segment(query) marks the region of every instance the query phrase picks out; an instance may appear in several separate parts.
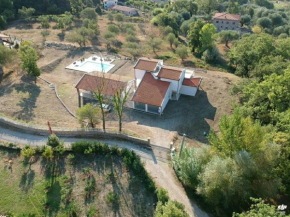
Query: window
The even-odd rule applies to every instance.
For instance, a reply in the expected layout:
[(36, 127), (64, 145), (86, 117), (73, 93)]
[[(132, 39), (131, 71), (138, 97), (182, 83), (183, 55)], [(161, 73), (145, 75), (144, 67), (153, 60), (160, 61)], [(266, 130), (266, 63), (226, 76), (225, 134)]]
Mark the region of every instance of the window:
[(216, 23), (219, 23), (219, 21), (216, 21)]
[(233, 25), (235, 25), (235, 22), (233, 22)]
[(228, 27), (224, 28), (227, 29), (228, 29)]
[(222, 22), (223, 24), (223, 21)]
[(229, 22), (226, 22), (226, 24), (229, 24)]
[(146, 111), (159, 114), (159, 107), (157, 106), (149, 105), (148, 103), (147, 108), (148, 110)]
[(146, 109), (145, 108), (145, 104), (136, 102), (134, 102), (134, 108), (140, 110), (145, 111)]

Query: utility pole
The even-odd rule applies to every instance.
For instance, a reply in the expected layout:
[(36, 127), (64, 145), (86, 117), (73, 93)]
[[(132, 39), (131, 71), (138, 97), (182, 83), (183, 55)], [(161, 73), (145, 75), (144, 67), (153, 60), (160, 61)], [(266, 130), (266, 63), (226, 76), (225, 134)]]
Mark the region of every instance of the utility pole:
[(183, 137), (181, 146), (179, 156), (180, 157), (183, 149), (186, 135), (187, 134), (183, 134)]

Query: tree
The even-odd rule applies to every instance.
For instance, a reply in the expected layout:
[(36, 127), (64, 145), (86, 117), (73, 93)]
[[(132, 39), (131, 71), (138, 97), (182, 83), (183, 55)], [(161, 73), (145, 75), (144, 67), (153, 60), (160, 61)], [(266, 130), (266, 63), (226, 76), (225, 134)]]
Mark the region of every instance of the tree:
[(0, 45), (0, 65), (4, 65), (13, 60), (13, 59), (16, 55), (16, 50), (12, 49), (8, 49), (8, 48), (2, 45)]
[(207, 63), (214, 63), (218, 61), (220, 57), (220, 54), (218, 48), (215, 47), (215, 48), (205, 50), (202, 55), (202, 59)]
[(188, 21), (184, 21), (180, 27), (180, 29), (184, 36), (187, 36), (190, 29), (190, 27), (192, 23), (192, 21), (190, 20), (186, 20)]
[(216, 9), (217, 9), (218, 5), (218, 4), (217, 0), (197, 0), (196, 2), (198, 6), (199, 11), (203, 11), (208, 14), (212, 11)]
[(108, 31), (112, 32), (116, 35), (118, 35), (120, 32), (120, 30), (118, 26), (114, 25), (109, 25), (108, 27)]
[(65, 142), (60, 141), (58, 137), (55, 134), (51, 134), (48, 138), (47, 142), (47, 146), (51, 147), (53, 151), (57, 153), (62, 154), (65, 152), (64, 143)]
[(49, 160), (52, 160), (53, 158), (53, 150), (50, 146), (46, 146), (43, 153), (42, 154), (43, 157)]
[(189, 216), (184, 209), (185, 208), (184, 205), (176, 201), (170, 201), (164, 204), (160, 201), (157, 204), (156, 211), (154, 216), (157, 217), (189, 217)]
[(135, 42), (128, 42), (124, 45), (126, 52), (127, 52), (133, 56), (133, 57), (135, 61), (138, 57), (142, 56), (143, 52), (143, 48), (139, 46), (141, 45)]
[(200, 20), (197, 20), (195, 23), (191, 24), (191, 25), (190, 29), (188, 33), (189, 45), (191, 47), (191, 51), (194, 52), (199, 49), (200, 49), (202, 45), (201, 40), (200, 32), (202, 28), (205, 24), (205, 23)]
[(46, 30), (42, 31), (41, 30), (41, 34), (43, 38), (43, 41), (46, 41), (46, 37), (50, 35), (50, 31)]
[(259, 199), (251, 198), (251, 200), (253, 203), (251, 206), (250, 210), (246, 212), (238, 214), (239, 213), (233, 213), (233, 217), (258, 217), (263, 216), (280, 217), (289, 217), (289, 215), (285, 215), (285, 214), (278, 211), (277, 210), (276, 206), (275, 206), (268, 204), (266, 204), (260, 197)]
[(249, 78), (251, 70), (253, 70), (261, 58), (274, 52), (275, 50), (274, 44), (274, 40), (272, 36), (265, 34), (261, 34), (257, 35), (251, 35), (246, 37), (242, 37), (239, 41), (238, 40), (230, 50), (228, 54), (229, 56), (230, 62), (236, 69), (236, 74)]
[(88, 19), (94, 21), (98, 20), (97, 19), (97, 15), (95, 11), (95, 8), (90, 8), (88, 7), (81, 11), (80, 16), (82, 19)]
[(91, 104), (87, 104), (77, 110), (77, 114), (78, 120), (81, 125), (83, 125), (85, 121), (87, 121), (89, 125), (93, 128), (95, 128), (95, 125), (99, 123), (100, 114), (100, 110), (97, 108), (93, 107), (93, 105)]
[(49, 17), (44, 15), (43, 15), (38, 18), (41, 23), (41, 27), (45, 29), (49, 29), (50, 27), (49, 21)]
[(159, 38), (157, 38), (153, 37), (155, 38), (150, 38), (148, 42), (149, 45), (152, 49), (153, 51), (157, 56), (156, 51), (157, 50), (159, 50), (162, 43), (162, 40)]
[(174, 34), (173, 33), (169, 33), (166, 38), (166, 39), (169, 43), (172, 50), (172, 46), (174, 42), (174, 41), (176, 38)]
[(22, 63), (21, 66), (23, 70), (27, 71), (27, 73), (31, 76), (35, 78), (35, 84), (36, 82), (36, 78), (40, 76), (40, 70), (38, 67), (36, 62), (38, 58), (37, 54), (35, 49), (30, 46), (21, 46), (19, 55)]
[(256, 25), (252, 27), (252, 31), (256, 34), (260, 34), (262, 32), (262, 28), (260, 26)]
[(246, 14), (246, 15), (241, 16), (240, 22), (242, 27), (244, 25), (249, 25), (251, 21), (251, 16)]
[(106, 15), (108, 16), (108, 20), (112, 23), (114, 19), (114, 17), (112, 13), (110, 12)]
[(175, 53), (176, 51), (176, 54), (180, 57), (183, 62), (184, 60), (184, 59), (188, 57), (188, 54), (187, 47), (183, 45), (178, 47), (177, 46)]
[(125, 20), (123, 19), (125, 19), (123, 14), (119, 13), (117, 13), (117, 15), (116, 13), (114, 17), (116, 21), (121, 22)]
[(216, 29), (214, 25), (212, 24), (206, 24), (201, 28), (200, 35), (200, 41), (202, 45), (201, 49), (200, 50), (201, 53), (208, 49), (213, 49), (215, 47), (214, 40), (215, 40), (214, 36), (216, 32)]
[[(200, 181), (197, 188), (197, 193), (204, 197), (207, 202), (218, 209), (222, 208), (227, 209), (234, 209), (229, 205), (242, 201), (241, 198), (238, 198), (237, 195), (241, 195), (244, 200), (246, 195), (246, 186), (244, 185), (244, 181), (239, 173), (239, 169), (232, 158), (227, 158), (223, 159), (215, 155), (212, 160), (207, 164), (202, 173), (198, 177)], [(244, 189), (240, 189), (239, 186), (243, 186)]]
[(261, 17), (263, 18), (259, 18), (256, 23), (257, 23), (257, 25), (261, 26), (263, 28), (271, 28), (272, 26), (272, 21), (267, 17)]
[(218, 35), (221, 41), (221, 42), (225, 43), (225, 46), (229, 48), (228, 42), (231, 41), (239, 39), (240, 35), (239, 32), (231, 30), (226, 30), (228, 31), (222, 30), (224, 31), (221, 31)]
[(78, 16), (81, 11), (82, 11), (84, 7), (83, 2), (82, 0), (69, 0), (70, 4), (71, 10), (73, 14)]
[(105, 87), (105, 78), (103, 75), (102, 80), (102, 82), (101, 83), (97, 85), (96, 90), (94, 93), (94, 96), (95, 98), (98, 102), (99, 107), (101, 112), (102, 118), (103, 131), (105, 132), (106, 128), (105, 123), (106, 119), (105, 121), (105, 111), (103, 105), (105, 102), (105, 97), (103, 92)]
[(7, 23), (6, 19), (1, 15), (0, 16), (0, 29), (4, 29), (6, 27)]
[(124, 108), (124, 106), (127, 100), (129, 93), (130, 90), (125, 88), (126, 89), (119, 88), (115, 94), (114, 94), (113, 98), (113, 102), (115, 109), (116, 109), (119, 121), (119, 132), (123, 131), (122, 130), (122, 119)]
[(33, 8), (27, 8), (23, 6), (21, 9), (18, 9), (18, 12), (21, 18), (23, 19), (27, 19), (31, 17), (35, 12), (35, 9)]
[(29, 145), (27, 146), (23, 149), (22, 148), (21, 154), (23, 157), (29, 160), (33, 155), (35, 155), (36, 152), (34, 148), (33, 150)]
[(83, 27), (75, 29), (74, 30), (74, 31), (67, 36), (67, 40), (74, 43), (78, 43), (80, 47), (82, 47), (86, 46), (87, 41), (93, 37), (94, 35), (94, 31), (83, 26)]
[(169, 195), (167, 190), (163, 188), (159, 188), (156, 190), (157, 196), (158, 201), (159, 201), (163, 204), (167, 203), (169, 200)]
[(264, 149), (267, 142), (266, 132), (259, 122), (255, 122), (249, 117), (244, 117), (239, 109), (236, 109), (231, 116), (223, 116), (220, 121), (219, 124), (220, 135), (218, 136), (215, 132), (211, 131), (208, 138), (210, 143), (215, 150), (223, 155), (228, 157), (232, 157), (240, 151), (248, 151), (251, 155), (256, 156)]

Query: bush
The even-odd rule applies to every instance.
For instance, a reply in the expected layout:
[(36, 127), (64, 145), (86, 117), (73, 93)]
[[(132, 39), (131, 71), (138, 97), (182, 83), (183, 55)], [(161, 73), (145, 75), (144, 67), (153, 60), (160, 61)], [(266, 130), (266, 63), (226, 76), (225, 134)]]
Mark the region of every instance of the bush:
[(288, 37), (289, 36), (285, 33), (281, 33), (278, 37), (280, 39), (284, 39)]
[(158, 188), (157, 191), (157, 197), (158, 201), (162, 202), (162, 204), (164, 204), (168, 202), (169, 201), (169, 197), (168, 192), (166, 189), (162, 188)]
[(218, 61), (220, 56), (219, 52), (217, 48), (212, 48), (214, 49), (207, 49), (207, 50), (203, 52), (202, 59), (207, 63), (214, 63)]
[(42, 154), (43, 157), (49, 160), (51, 160), (53, 157), (53, 151), (51, 147), (49, 146), (45, 146), (45, 148)]
[(117, 36), (120, 32), (120, 30), (118, 26), (114, 25), (109, 25), (108, 27), (108, 31), (115, 33)]
[(129, 42), (137, 42), (138, 41), (136, 37), (132, 35), (128, 35), (126, 38), (126, 41)]

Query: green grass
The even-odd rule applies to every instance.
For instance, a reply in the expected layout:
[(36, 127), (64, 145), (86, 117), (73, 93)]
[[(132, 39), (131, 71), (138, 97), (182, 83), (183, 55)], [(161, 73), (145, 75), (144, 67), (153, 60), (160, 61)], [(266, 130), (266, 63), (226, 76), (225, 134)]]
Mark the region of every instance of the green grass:
[[(113, 215), (117, 212), (124, 216), (153, 216), (155, 206), (147, 207), (146, 204), (151, 204), (156, 203), (155, 196), (149, 193), (140, 178), (136, 177), (125, 165), (122, 159), (118, 156), (102, 155), (87, 155), (77, 154), (71, 165), (66, 154), (53, 163), (48, 163), (40, 156), (35, 156), (34, 162), (29, 166), (20, 155), (19, 151), (14, 151), (4, 148), (0, 148), (0, 190), (1, 194), (0, 201), (0, 214), (5, 215), (12, 214), (17, 216), (21, 214), (33, 214), (36, 216), (72, 216), (73, 211), (79, 216), (84, 216), (88, 213), (99, 213), (100, 216)], [(113, 200), (109, 203), (106, 196), (113, 194), (109, 192), (114, 192)], [(6, 163), (6, 159), (12, 160), (13, 163), (11, 167)], [(90, 170), (84, 172), (84, 168), (90, 168)], [(134, 184), (136, 179), (138, 185)]]

